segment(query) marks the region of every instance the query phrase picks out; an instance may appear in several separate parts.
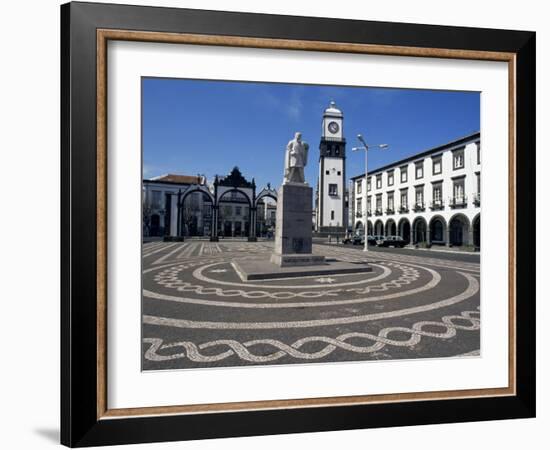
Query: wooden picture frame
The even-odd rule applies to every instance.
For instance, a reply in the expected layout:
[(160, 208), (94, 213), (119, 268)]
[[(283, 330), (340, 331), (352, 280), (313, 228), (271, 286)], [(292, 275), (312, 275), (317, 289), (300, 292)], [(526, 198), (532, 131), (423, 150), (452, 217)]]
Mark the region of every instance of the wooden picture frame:
[[(535, 33), (530, 32), (360, 21), (85, 3), (69, 3), (61, 7), (61, 174), (62, 227), (61, 232), (61, 442), (69, 447), (334, 430), (484, 420), (535, 417), (535, 254), (527, 240), (535, 230)], [(187, 406), (183, 405), (118, 410), (108, 408), (106, 390), (107, 371), (106, 358), (107, 327), (106, 288), (107, 258), (106, 197), (106, 135), (106, 43), (110, 40), (121, 40), (332, 52), (506, 61), (509, 68), (509, 257), (509, 387), (496, 389), (296, 399)]]

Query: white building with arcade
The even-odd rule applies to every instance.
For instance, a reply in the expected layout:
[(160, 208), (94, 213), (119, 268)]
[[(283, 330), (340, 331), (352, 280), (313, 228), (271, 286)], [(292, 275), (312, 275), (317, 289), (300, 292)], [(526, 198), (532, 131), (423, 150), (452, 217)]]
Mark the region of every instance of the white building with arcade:
[(481, 158), (480, 133), (478, 132), (419, 153), (368, 172), (351, 178), (350, 206), (352, 210), (350, 216), (354, 218), (353, 230), (362, 232), (367, 223), (367, 235), (399, 235), (412, 245), (427, 246), (437, 245), (480, 248), (481, 242), (480, 230), (481, 192)]

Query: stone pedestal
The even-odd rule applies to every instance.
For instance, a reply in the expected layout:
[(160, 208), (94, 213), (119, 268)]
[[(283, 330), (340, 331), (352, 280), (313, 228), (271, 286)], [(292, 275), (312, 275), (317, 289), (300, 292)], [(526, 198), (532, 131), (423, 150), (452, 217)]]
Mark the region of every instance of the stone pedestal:
[(286, 183), (281, 186), (278, 191), (277, 201), (275, 247), (270, 261), (280, 267), (291, 266), (302, 266), (324, 264), (325, 260), (323, 256), (312, 254), (312, 188), (302, 183)]

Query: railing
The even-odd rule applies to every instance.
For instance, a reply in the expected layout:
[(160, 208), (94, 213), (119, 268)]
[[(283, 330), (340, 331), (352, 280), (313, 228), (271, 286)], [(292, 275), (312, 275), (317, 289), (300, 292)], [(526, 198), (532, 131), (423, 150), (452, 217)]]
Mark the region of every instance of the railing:
[(391, 215), (389, 214), (394, 214), (395, 210), (394, 212), (394, 208), (392, 208), (388, 207), (389, 208), (386, 208), (385, 212), (387, 213), (385, 214)]
[(357, 211), (355, 216), (357, 217), (355, 218), (361, 218), (363, 217), (363, 213), (361, 211)]
[(413, 208), (414, 211), (417, 212), (421, 211), (425, 211), (425, 206), (424, 202), (416, 202)]
[(409, 211), (408, 205), (401, 205), (399, 209), (399, 213), (408, 213)]
[(444, 201), (442, 200), (435, 200), (431, 202), (430, 209), (435, 210), (440, 210), (444, 209)]
[(383, 213), (382, 209), (378, 208), (375, 211), (375, 215), (378, 216), (382, 215)]
[(462, 208), (467, 206), (467, 197), (465, 196), (455, 196), (450, 199), (450, 204), (451, 208)]
[(473, 196), (473, 202), (475, 206), (480, 206), (481, 200), (481, 194), (479, 193), (475, 193)]
[(367, 217), (371, 217), (372, 215), (372, 213), (369, 209), (367, 212)]

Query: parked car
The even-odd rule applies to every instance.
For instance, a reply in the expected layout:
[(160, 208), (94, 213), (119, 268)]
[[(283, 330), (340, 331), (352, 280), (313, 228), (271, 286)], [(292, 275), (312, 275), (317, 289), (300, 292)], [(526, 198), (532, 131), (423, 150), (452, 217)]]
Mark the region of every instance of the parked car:
[(386, 238), (384, 235), (374, 235), (373, 238), (375, 242), (375, 245), (381, 246)]
[(376, 246), (377, 245), (374, 236), (370, 235), (367, 236), (368, 244), (368, 245), (372, 245)]
[[(364, 235), (360, 234), (362, 235), (354, 235), (351, 242), (355, 245), (364, 245)], [(375, 237), (371, 235), (367, 236), (368, 245), (377, 245), (377, 243)]]
[(396, 247), (403, 248), (407, 243), (402, 237), (394, 235), (395, 236), (389, 236), (384, 239), (380, 245), (379, 243), (380, 246), (387, 247)]

